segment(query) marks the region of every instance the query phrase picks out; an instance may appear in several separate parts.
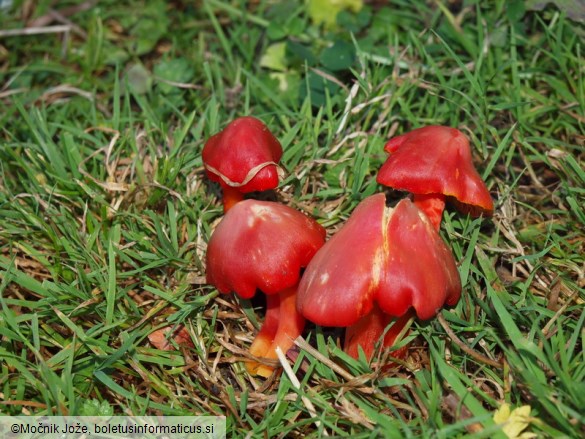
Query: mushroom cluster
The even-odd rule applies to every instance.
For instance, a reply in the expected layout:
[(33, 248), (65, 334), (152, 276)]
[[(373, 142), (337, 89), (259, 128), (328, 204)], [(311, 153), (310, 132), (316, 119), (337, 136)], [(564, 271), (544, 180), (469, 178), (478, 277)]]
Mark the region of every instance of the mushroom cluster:
[[(455, 306), (461, 294), (461, 284), (453, 255), (438, 234), (446, 198), (453, 200), (458, 209), (473, 215), (492, 214), (493, 203), (485, 184), (473, 166), (468, 139), (457, 129), (441, 126), (427, 126), (394, 138), (387, 142), (385, 149), (390, 155), (378, 173), (377, 182), (395, 189), (406, 190), (412, 194), (413, 202), (402, 200), (392, 209), (385, 207), (385, 197), (381, 194), (371, 196), (360, 203), (340, 231), (330, 239), (316, 255), (306, 270), (299, 288), (298, 308), (306, 318), (322, 325), (346, 327), (345, 351), (357, 359), (360, 347), (369, 360), (372, 356), (377, 341), (381, 341), (384, 348), (392, 346), (413, 312), (422, 320), (432, 318), (443, 305)], [(390, 353), (395, 357), (404, 356), (405, 349)], [(382, 336), (391, 321), (393, 326)]]
[[(285, 352), (303, 331), (306, 319), (323, 326), (347, 327), (344, 350), (356, 359), (361, 349), (369, 360), (377, 346), (392, 347), (408, 322), (415, 316), (423, 320), (431, 318), (445, 305), (454, 306), (461, 296), (461, 284), (454, 256), (438, 233), (446, 200), (452, 200), (458, 209), (472, 215), (491, 215), (493, 203), (485, 184), (473, 166), (469, 142), (461, 132), (453, 128), (438, 126), (424, 127), (391, 139), (384, 147), (389, 156), (377, 175), (377, 183), (412, 194), (392, 207), (386, 206), (386, 196), (381, 193), (367, 197), (360, 203), (340, 230), (325, 243), (325, 229), (309, 216), (279, 203), (244, 199), (244, 193), (277, 188), (278, 184), (278, 162), (283, 154), (280, 144), (263, 123), (251, 116), (234, 120), (222, 131), (209, 138), (203, 150), (204, 167), (210, 179), (219, 183), (224, 191), (224, 216), (208, 242), (206, 280), (222, 293), (234, 292), (243, 298), (252, 298), (258, 290), (266, 295), (267, 309), (264, 322), (250, 348), (251, 360), (245, 364), (251, 374), (269, 376), (274, 370), (261, 359), (275, 359), (277, 346)], [(391, 353), (395, 357), (405, 356), (404, 347)]]

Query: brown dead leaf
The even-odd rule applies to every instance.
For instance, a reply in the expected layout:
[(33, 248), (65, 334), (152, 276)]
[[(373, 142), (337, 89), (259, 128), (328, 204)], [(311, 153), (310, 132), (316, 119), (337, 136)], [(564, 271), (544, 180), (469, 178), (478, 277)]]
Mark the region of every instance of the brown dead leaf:
[(169, 332), (173, 330), (172, 326), (165, 327), (155, 331), (148, 335), (148, 338), (151, 344), (158, 349), (167, 351), (176, 350), (170, 339), (172, 338), (178, 346), (191, 347), (195, 347), (188, 332), (184, 326), (181, 325), (176, 328), (172, 334)]

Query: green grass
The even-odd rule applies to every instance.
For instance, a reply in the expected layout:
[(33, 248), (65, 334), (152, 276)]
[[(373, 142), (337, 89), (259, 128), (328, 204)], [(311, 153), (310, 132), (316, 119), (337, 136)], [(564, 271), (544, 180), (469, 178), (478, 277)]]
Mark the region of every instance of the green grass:
[[(581, 437), (585, 432), (585, 358), (583, 353), (585, 282), (585, 98), (584, 27), (552, 6), (540, 12), (525, 10), (523, 2), (463, 3), (463, 9), (448, 6), (453, 2), (393, 2), (393, 7), (362, 12), (341, 17), (355, 33), (312, 25), (302, 2), (255, 2), (253, 6), (220, 0), (193, 2), (133, 1), (105, 1), (68, 17), (76, 27), (64, 43), (62, 34), (0, 36), (0, 414), (107, 414), (226, 415), (230, 437), (263, 436), (290, 437), (352, 434), (357, 437), (496, 437), (493, 414), (505, 401), (515, 407), (530, 405), (534, 419), (527, 429), (541, 437)], [(310, 326), (294, 368), (302, 387), (299, 392), (285, 373), (266, 380), (250, 377), (240, 361), (263, 315), (261, 306), (220, 294), (204, 282), (206, 244), (222, 212), (219, 188), (205, 180), (200, 154), (204, 141), (239, 114), (260, 117), (283, 143), (285, 177), (276, 198), (317, 218), (332, 234), (364, 197), (383, 190), (374, 179), (385, 158), (382, 145), (389, 137), (429, 123), (456, 126), (471, 138), (476, 164), (497, 202), (494, 218), (469, 219), (450, 209), (445, 213), (442, 234), (457, 259), (464, 289), (461, 302), (441, 315), (459, 340), (454, 340), (438, 320), (416, 321), (408, 338), (413, 341), (407, 361), (387, 370), (347, 357), (338, 346), (340, 332)], [(0, 30), (15, 29), (74, 2), (54, 6), (44, 0), (29, 10), (19, 1), (0, 17)], [(185, 325), (195, 347), (163, 352), (149, 344), (148, 334), (168, 325)], [(259, 65), (270, 44), (287, 42), (285, 69), (277, 72)], [(351, 44), (353, 57), (347, 65), (323, 52), (337, 40)], [(504, 362), (500, 368), (462, 350), (460, 342), (489, 359)], [(299, 395), (305, 395), (316, 408), (314, 417)], [(386, 190), (394, 200), (404, 196)], [(289, 87), (279, 91), (279, 80)]]

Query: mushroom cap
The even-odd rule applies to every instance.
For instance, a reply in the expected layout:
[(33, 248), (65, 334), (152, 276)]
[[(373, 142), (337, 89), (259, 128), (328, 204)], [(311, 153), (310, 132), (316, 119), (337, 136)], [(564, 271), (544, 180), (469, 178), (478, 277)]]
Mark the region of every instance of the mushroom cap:
[(278, 186), (279, 179), (277, 165), (283, 154), (281, 144), (272, 134), (263, 122), (253, 117), (239, 117), (226, 126), (224, 130), (210, 137), (203, 148), (202, 157), (208, 178), (225, 186), (233, 187), (244, 193), (272, 189)]
[(325, 229), (314, 220), (299, 211), (279, 203), (250, 200), (240, 201), (226, 213), (214, 232), (208, 244), (206, 259), (207, 266), (206, 270), (207, 282), (214, 285), (221, 293), (234, 292), (244, 298), (252, 298), (257, 288), (266, 294), (275, 294), (286, 288), (295, 286), (299, 282), (301, 268), (306, 266), (317, 251), (325, 242)]
[(431, 318), (444, 304), (453, 305), (459, 300), (461, 289), (460, 280), (453, 255), (424, 214), (408, 199), (401, 200), (394, 209), (386, 207), (384, 194), (377, 194), (367, 198), (360, 203), (345, 224), (316, 254), (305, 270), (298, 290), (297, 308), (307, 319), (324, 326), (350, 326), (369, 313), (375, 301), (382, 311), (392, 316), (402, 316), (412, 306), (421, 320)]
[(442, 126), (427, 126), (390, 139), (385, 145), (385, 149), (390, 155), (379, 171), (377, 178), (378, 183), (397, 189), (417, 194), (443, 194), (456, 200), (457, 209), (474, 215), (489, 214), (493, 211), (493, 202), (485, 184), (473, 165), (469, 142), (466, 136), (458, 129)]

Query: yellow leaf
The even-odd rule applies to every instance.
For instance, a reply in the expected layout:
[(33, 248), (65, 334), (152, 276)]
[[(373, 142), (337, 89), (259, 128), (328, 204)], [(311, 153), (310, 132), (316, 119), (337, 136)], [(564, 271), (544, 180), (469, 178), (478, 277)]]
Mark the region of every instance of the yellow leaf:
[(527, 432), (522, 433), (529, 425), (533, 419), (530, 415), (531, 407), (527, 405), (511, 410), (510, 405), (505, 402), (494, 414), (493, 419), (495, 423), (502, 424), (502, 431), (511, 439), (530, 439), (536, 437), (536, 434)]
[(278, 87), (281, 92), (283, 92), (287, 91), (289, 87), (288, 78), (286, 73), (275, 73), (270, 73), (269, 77), (278, 81), (279, 85)]
[(363, 6), (363, 0), (307, 0), (308, 4), (308, 14), (313, 22), (318, 25), (323, 23), (328, 28), (333, 27), (336, 23), (336, 19), (337, 15), (340, 11), (349, 9), (355, 13), (359, 12)]
[(276, 43), (269, 46), (260, 60), (260, 65), (263, 67), (279, 71), (286, 71), (287, 68), (286, 63), (286, 43)]
[(496, 424), (500, 424), (506, 422), (510, 416), (510, 405), (506, 403), (505, 403), (501, 405), (499, 409), (495, 411), (493, 418), (493, 419)]

